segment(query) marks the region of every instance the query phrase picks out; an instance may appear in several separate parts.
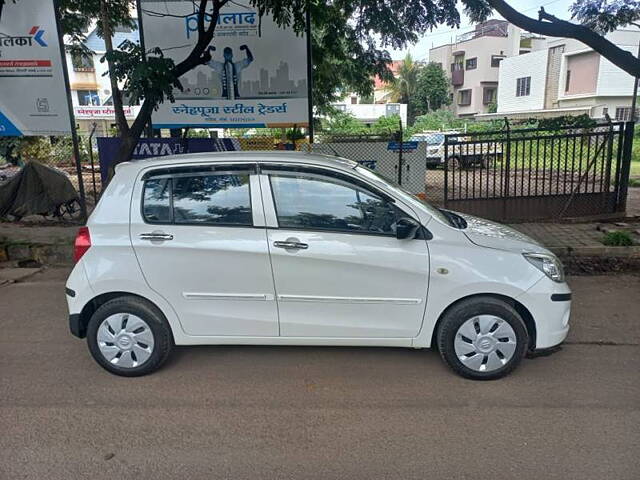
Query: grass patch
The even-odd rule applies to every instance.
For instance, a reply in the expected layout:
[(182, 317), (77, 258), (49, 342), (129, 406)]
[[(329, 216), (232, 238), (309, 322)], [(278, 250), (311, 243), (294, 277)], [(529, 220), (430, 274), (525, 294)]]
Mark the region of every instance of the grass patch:
[(631, 235), (625, 231), (613, 231), (606, 233), (602, 242), (605, 246), (633, 246), (633, 241)]

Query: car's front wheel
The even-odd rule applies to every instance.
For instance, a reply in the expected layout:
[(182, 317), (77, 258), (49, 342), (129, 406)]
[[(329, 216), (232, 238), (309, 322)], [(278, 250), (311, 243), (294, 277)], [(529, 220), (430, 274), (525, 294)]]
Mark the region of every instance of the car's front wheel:
[(123, 376), (142, 376), (157, 370), (167, 359), (174, 344), (170, 328), (162, 313), (154, 306), (141, 298), (127, 296), (113, 299), (100, 306), (91, 317), (87, 329), (87, 340), (89, 349), (94, 359), (104, 368), (112, 373)]
[(488, 380), (500, 378), (508, 374), (516, 368), (524, 356), (528, 346), (528, 333), (522, 318), (512, 306), (502, 300), (491, 297), (475, 297), (458, 303), (446, 312), (439, 326), (437, 334), (437, 345), (444, 361), (455, 371), (463, 377), (482, 380)]

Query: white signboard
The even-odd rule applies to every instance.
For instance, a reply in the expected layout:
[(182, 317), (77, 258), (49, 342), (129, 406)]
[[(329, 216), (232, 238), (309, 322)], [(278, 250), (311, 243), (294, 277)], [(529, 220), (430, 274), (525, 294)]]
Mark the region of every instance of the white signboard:
[[(115, 122), (115, 111), (113, 106), (74, 106), (74, 115), (76, 119), (113, 119)], [(135, 119), (139, 111), (140, 106), (128, 106), (124, 105), (123, 109), (126, 119)]]
[(70, 133), (70, 124), (67, 99), (53, 5), (53, 0), (21, 0), (17, 3), (5, 2), (0, 19), (0, 136), (41, 135), (57, 135)]
[[(208, 64), (202, 65), (180, 78), (184, 91), (175, 90), (175, 102), (162, 103), (152, 117), (154, 128), (169, 128), (189, 126), (204, 127), (251, 127), (308, 125), (306, 39), (302, 36), (296, 36), (292, 29), (279, 27), (267, 16), (260, 19), (256, 9), (246, 0), (239, 0), (227, 4), (222, 10), (218, 19), (213, 40), (209, 46), (212, 59)], [(166, 56), (178, 63), (186, 58), (197, 41), (197, 2), (178, 0), (155, 1), (141, 0), (145, 47), (149, 50), (156, 47), (161, 48)], [(212, 18), (208, 11), (204, 21), (207, 27)]]

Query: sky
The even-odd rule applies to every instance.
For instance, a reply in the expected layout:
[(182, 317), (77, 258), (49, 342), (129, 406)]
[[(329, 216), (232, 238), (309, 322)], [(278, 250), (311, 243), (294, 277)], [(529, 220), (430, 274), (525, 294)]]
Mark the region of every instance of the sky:
[[(457, 35), (473, 30), (473, 25), (471, 25), (468, 19), (463, 15), (461, 19), (461, 29), (452, 29), (447, 26), (438, 27), (424, 36), (415, 44), (403, 50), (390, 50), (391, 55), (394, 60), (403, 59), (408, 52), (416, 60), (428, 60), (428, 53), (429, 49), (434, 47), (452, 42)], [(542, 5), (547, 12), (563, 19), (570, 19), (569, 7), (575, 0), (510, 0), (509, 4), (520, 11), (520, 12), (532, 17), (537, 17), (537, 12)], [(503, 18), (497, 15), (493, 18)]]

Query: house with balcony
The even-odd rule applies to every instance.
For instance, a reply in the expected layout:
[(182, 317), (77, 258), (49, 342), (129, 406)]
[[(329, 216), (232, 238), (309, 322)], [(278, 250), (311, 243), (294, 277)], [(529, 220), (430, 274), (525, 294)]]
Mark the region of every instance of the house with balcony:
[(451, 83), (451, 108), (459, 117), (472, 117), (478, 114), (487, 113), (494, 108), (497, 98), (500, 65), (503, 60), (509, 56), (527, 53), (541, 47), (544, 42), (543, 38), (524, 32), (503, 20), (492, 19), (477, 25), (474, 30), (458, 36), (452, 43), (433, 48), (429, 52), (429, 61), (440, 65), (446, 71)]
[[(602, 118), (608, 115), (614, 120), (627, 121), (631, 119), (631, 108), (634, 78), (579, 41), (566, 38), (548, 39), (546, 48), (523, 55), (509, 57), (502, 61), (500, 68), (497, 113), (478, 115), (477, 119), (547, 117), (586, 114), (593, 118)], [(620, 29), (610, 33), (606, 37), (618, 46), (635, 54), (640, 40), (640, 30)]]
[[(113, 111), (112, 92), (109, 78), (106, 74), (108, 69), (106, 62), (99, 62), (106, 50), (104, 40), (98, 36), (96, 28), (87, 35), (84, 45), (92, 54), (87, 55), (73, 54), (67, 50), (66, 59), (72, 100), (77, 126), (80, 131), (87, 132), (91, 130), (92, 124), (96, 122), (96, 135), (106, 135), (110, 129), (115, 128), (115, 115)], [(139, 43), (138, 30), (127, 27), (116, 27), (113, 36), (113, 45), (116, 47), (126, 40)], [(125, 114), (129, 120), (134, 121), (138, 106), (126, 106)]]

